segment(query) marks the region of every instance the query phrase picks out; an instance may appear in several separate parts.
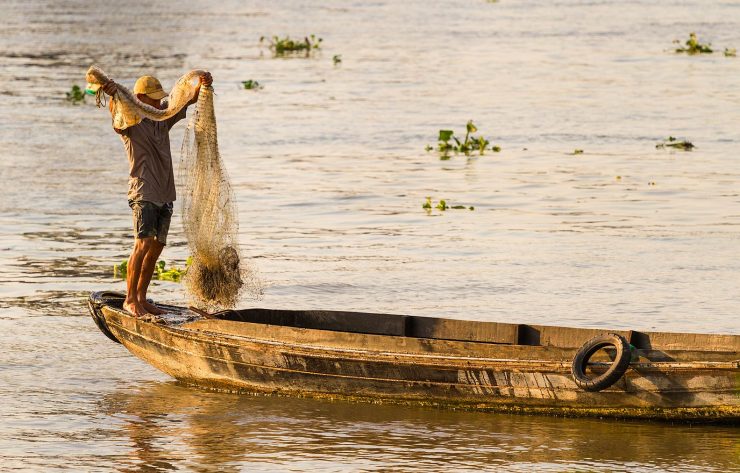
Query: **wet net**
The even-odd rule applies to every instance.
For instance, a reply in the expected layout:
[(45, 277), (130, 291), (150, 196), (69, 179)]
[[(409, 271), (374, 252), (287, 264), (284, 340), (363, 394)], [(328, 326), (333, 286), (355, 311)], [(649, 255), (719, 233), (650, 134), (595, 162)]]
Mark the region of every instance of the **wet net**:
[[(120, 130), (136, 125), (144, 118), (148, 118), (157, 121), (165, 120), (175, 115), (192, 100), (197, 89), (197, 78), (205, 72), (201, 70), (193, 70), (181, 77), (171, 91), (167, 100), (167, 108), (159, 109), (142, 102), (127, 88), (117, 83), (117, 92), (112, 99), (111, 110), (113, 118), (113, 127)], [(88, 83), (99, 87), (111, 80), (98, 66), (92, 66), (87, 70), (86, 79)], [(102, 90), (98, 89), (98, 98), (102, 97)]]
[(241, 257), (238, 242), (238, 212), (230, 182), (218, 150), (217, 133), (213, 102), (213, 88), (202, 86), (198, 99), (195, 113), (189, 122), (182, 148), (180, 174), (182, 188), (183, 224), (193, 258), (184, 280), (191, 295), (202, 305), (212, 308), (231, 308), (236, 304), (241, 290), (245, 289), (254, 297), (261, 295), (261, 287), (253, 267)]
[[(192, 259), (184, 279), (192, 303), (208, 310), (234, 307), (245, 289), (254, 297), (261, 295), (261, 284), (252, 265), (243, 259), (238, 243), (238, 212), (230, 182), (218, 150), (217, 130), (213, 102), (213, 89), (209, 86), (202, 86), (200, 91), (194, 112), (188, 124), (182, 148), (180, 168), (180, 198), (182, 202), (182, 220)], [(143, 103), (129, 90), (119, 84), (111, 106), (114, 127), (121, 129), (137, 124), (144, 118), (160, 121), (175, 115), (193, 99), (197, 86), (194, 82), (204, 71), (194, 70), (181, 77), (170, 93), (166, 109), (160, 110)], [(94, 66), (88, 71), (87, 79), (90, 84), (105, 84), (109, 79), (100, 69)]]

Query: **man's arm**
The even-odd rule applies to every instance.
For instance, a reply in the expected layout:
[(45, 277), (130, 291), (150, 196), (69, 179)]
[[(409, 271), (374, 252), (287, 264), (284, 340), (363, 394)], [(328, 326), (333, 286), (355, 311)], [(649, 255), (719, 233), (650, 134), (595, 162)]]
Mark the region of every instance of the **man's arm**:
[(210, 86), (212, 84), (213, 80), (212, 76), (209, 72), (205, 72), (203, 75), (199, 76), (199, 84), (197, 85), (195, 93), (193, 99), (189, 102), (188, 102), (187, 106), (191, 105), (197, 102), (199, 95), (200, 89), (202, 85)]
[(187, 109), (189, 106), (196, 103), (198, 99), (200, 90), (202, 85), (210, 86), (212, 82), (212, 77), (210, 73), (205, 73), (199, 77), (199, 82), (197, 85), (192, 99), (188, 102), (180, 110), (177, 114), (169, 118), (165, 122), (169, 131), (177, 122), (178, 122), (186, 117)]

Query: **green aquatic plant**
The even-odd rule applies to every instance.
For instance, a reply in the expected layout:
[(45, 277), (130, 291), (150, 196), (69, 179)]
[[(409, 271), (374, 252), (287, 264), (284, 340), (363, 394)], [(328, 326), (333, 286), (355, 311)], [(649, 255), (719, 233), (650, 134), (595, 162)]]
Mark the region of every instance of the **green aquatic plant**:
[[(711, 47), (711, 43), (703, 44), (698, 41), (696, 34), (691, 32), (689, 38), (685, 43), (685, 47), (680, 47), (675, 50), (676, 53), (685, 53), (690, 55), (701, 54), (709, 54), (714, 52)], [(680, 44), (680, 40), (675, 40), (674, 43)]]
[(249, 90), (258, 90), (263, 88), (263, 87), (260, 83), (255, 80), (249, 79), (250, 80), (243, 81), (241, 82), (243, 86), (244, 89)]
[[(450, 143), (450, 139), (452, 139), (454, 135), (454, 131), (450, 130), (440, 129), (438, 136), (438, 150), (442, 152), (446, 152), (455, 149), (455, 146)], [(429, 144), (426, 149), (434, 149)]]
[[(273, 35), (269, 42), (268, 46), (276, 56), (281, 56), (292, 53), (305, 52), (307, 56), (313, 50), (320, 49), (323, 38), (318, 38), (313, 34), (301, 40), (293, 40), (288, 36), (281, 38)], [(264, 36), (260, 38), (260, 43), (264, 43), (266, 39)]]
[(689, 151), (696, 147), (691, 142), (684, 140), (679, 140), (672, 136), (670, 136), (661, 143), (656, 144), (656, 148), (671, 148), (684, 150)]
[(78, 104), (84, 101), (85, 95), (84, 90), (77, 85), (73, 85), (70, 92), (66, 92), (66, 100), (74, 104)]
[(422, 208), (429, 213), (435, 208), (441, 211), (445, 211), (449, 209), (467, 209), (473, 212), (474, 208), (473, 206), (458, 205), (450, 206), (445, 199), (440, 199), (435, 206), (432, 197), (426, 197), (426, 201), (422, 204)]
[[(466, 123), (466, 134), (462, 141), (455, 136), (453, 130), (443, 129), (439, 130), (437, 150), (443, 154), (442, 159), (449, 159), (448, 152), (451, 151), (460, 152), (468, 155), (472, 151), (477, 151), (482, 155), (486, 149), (490, 149), (495, 152), (500, 152), (501, 148), (495, 145), (489, 147), (490, 141), (481, 135), (477, 137), (472, 134), (479, 131), (471, 119)], [(429, 151), (434, 149), (431, 145), (427, 145), (424, 150)]]
[(123, 260), (120, 264), (116, 265), (113, 266), (113, 271), (114, 277), (126, 278), (127, 270), (127, 260)]
[(338, 65), (338, 64), (342, 63), (342, 56), (340, 55), (334, 55), (332, 59), (334, 65)]
[(736, 48), (725, 48), (724, 51), (724, 56), (729, 57), (735, 57), (737, 56), (737, 52)]
[[(185, 268), (172, 267), (168, 269), (166, 267), (166, 262), (163, 260), (159, 260), (156, 264), (154, 269), (153, 278), (159, 280), (165, 280), (175, 282), (180, 282), (192, 263), (192, 256), (187, 258)], [(125, 260), (119, 264), (113, 266), (114, 277), (117, 277), (125, 279), (127, 275), (127, 261)]]

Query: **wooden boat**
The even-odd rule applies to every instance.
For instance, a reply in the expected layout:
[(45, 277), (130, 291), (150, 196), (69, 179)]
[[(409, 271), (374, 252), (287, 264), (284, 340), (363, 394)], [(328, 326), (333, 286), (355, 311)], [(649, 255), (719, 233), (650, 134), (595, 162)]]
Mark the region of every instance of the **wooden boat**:
[[(630, 345), (624, 373), (611, 381), (611, 386), (586, 391), (574, 378), (574, 357), (584, 355), (583, 344), (603, 334), (603, 330), (459, 320), (401, 315), (350, 312), (253, 309), (226, 311), (211, 315), (197, 313), (183, 307), (161, 306), (169, 312), (153, 322), (136, 318), (122, 309), (123, 294), (99, 291), (88, 298), (92, 316), (104, 335), (122, 344), (136, 356), (185, 383), (234, 392), (256, 392), (365, 401), (403, 403), (451, 408), (575, 416), (591, 416), (733, 423), (740, 422), (740, 335), (728, 335), (617, 331), (608, 336), (626, 340)], [(601, 377), (618, 363), (610, 360), (619, 350), (602, 350), (582, 368)]]

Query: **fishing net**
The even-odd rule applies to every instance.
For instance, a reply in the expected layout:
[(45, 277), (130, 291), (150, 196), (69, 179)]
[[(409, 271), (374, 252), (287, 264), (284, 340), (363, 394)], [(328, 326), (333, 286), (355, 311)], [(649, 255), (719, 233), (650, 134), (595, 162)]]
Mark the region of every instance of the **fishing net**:
[[(127, 88), (117, 83), (117, 92), (112, 99), (111, 112), (113, 116), (113, 127), (120, 130), (136, 125), (144, 118), (148, 118), (157, 121), (165, 120), (175, 115), (192, 100), (197, 89), (197, 78), (205, 72), (201, 70), (193, 70), (181, 77), (171, 91), (167, 100), (165, 109), (159, 109), (142, 102)], [(88, 83), (99, 87), (111, 80), (103, 71), (96, 66), (92, 66), (87, 70), (86, 79)], [(102, 98), (102, 89), (98, 89), (98, 98)]]
[(217, 133), (213, 102), (213, 88), (201, 87), (195, 113), (189, 122), (183, 143), (180, 170), (181, 184), (184, 189), (182, 197), (183, 207), (183, 224), (193, 258), (185, 278), (185, 282), (191, 294), (199, 304), (211, 308), (231, 308), (237, 303), (240, 290), (247, 289), (254, 297), (262, 293), (259, 281), (252, 266), (241, 257), (238, 242), (238, 213), (231, 185), (218, 150)]
[[(183, 226), (190, 250), (192, 260), (184, 279), (192, 303), (208, 310), (235, 307), (242, 291), (247, 290), (257, 298), (261, 293), (261, 285), (254, 269), (242, 256), (238, 243), (238, 213), (233, 192), (218, 149), (216, 121), (213, 103), (213, 89), (209, 86), (202, 86), (200, 91), (194, 112), (186, 130), (181, 153), (180, 178)], [(195, 80), (205, 71), (193, 70), (180, 78), (170, 93), (166, 109), (160, 110), (143, 103), (128, 89), (118, 84), (116, 93), (112, 99), (111, 110), (114, 128), (123, 129), (137, 124), (144, 118), (160, 121), (175, 115), (193, 99), (197, 86)], [(91, 84), (104, 85), (109, 79), (99, 68), (92, 66), (87, 73), (87, 81)]]

